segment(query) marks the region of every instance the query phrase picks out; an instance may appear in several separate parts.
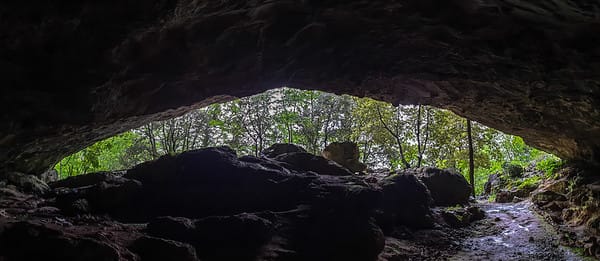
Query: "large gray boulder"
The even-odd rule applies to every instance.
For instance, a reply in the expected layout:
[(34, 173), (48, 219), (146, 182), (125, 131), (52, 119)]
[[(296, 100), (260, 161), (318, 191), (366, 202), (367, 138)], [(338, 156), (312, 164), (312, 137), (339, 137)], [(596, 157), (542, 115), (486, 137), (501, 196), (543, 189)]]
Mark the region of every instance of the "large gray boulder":
[(412, 169), (403, 172), (414, 174), (426, 185), (432, 196), (435, 205), (442, 206), (452, 206), (458, 204), (467, 204), (471, 193), (471, 186), (461, 174), (453, 171), (429, 167), (424, 168)]
[(353, 142), (332, 142), (323, 150), (322, 154), (324, 158), (334, 161), (339, 164), (353, 172), (358, 172), (366, 170), (366, 165), (359, 161), (360, 154), (358, 148), (357, 144)]

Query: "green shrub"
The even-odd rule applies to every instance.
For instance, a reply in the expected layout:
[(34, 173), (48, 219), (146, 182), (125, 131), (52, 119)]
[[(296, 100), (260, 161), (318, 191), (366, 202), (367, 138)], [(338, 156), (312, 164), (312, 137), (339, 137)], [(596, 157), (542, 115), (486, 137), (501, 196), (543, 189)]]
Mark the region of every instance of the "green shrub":
[(563, 166), (564, 162), (559, 158), (551, 155), (544, 158), (536, 163), (536, 170), (541, 171), (545, 173), (545, 176), (549, 178), (554, 176), (559, 169)]
[(532, 190), (536, 189), (539, 185), (541, 181), (541, 177), (539, 176), (533, 176), (523, 180), (518, 186), (519, 189)]
[(504, 172), (510, 176), (511, 177), (521, 177), (524, 171), (524, 169), (521, 165), (515, 164), (505, 164), (503, 167)]
[(488, 199), (488, 202), (495, 202), (496, 196), (495, 192), (494, 194), (490, 195)]

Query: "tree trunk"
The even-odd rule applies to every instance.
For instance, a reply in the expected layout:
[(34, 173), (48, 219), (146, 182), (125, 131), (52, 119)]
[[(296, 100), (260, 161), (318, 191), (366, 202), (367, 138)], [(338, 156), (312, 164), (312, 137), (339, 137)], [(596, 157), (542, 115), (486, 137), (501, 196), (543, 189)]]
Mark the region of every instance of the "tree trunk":
[(468, 137), (469, 157), (469, 177), (472, 191), (472, 195), (475, 196), (475, 191), (474, 170), (474, 152), (473, 148), (472, 135), (471, 120), (467, 118), (467, 133)]
[(421, 167), (422, 156), (423, 150), (422, 152), (421, 135), (421, 114), (422, 106), (420, 103), (418, 106), (416, 124), (416, 130), (417, 150), (417, 162), (416, 166), (417, 168)]

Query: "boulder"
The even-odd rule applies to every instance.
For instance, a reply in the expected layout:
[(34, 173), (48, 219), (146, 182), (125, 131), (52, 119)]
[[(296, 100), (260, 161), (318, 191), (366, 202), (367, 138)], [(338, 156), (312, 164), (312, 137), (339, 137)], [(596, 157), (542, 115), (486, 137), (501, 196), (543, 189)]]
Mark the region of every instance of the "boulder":
[(262, 157), (270, 158), (274, 158), (278, 156), (286, 153), (299, 152), (308, 152), (302, 147), (294, 144), (284, 143), (276, 143), (267, 148), (260, 152)]
[(488, 179), (484, 185), (484, 194), (489, 195), (493, 194), (498, 192), (504, 184), (503, 179), (502, 181), (501, 176), (499, 173), (491, 174), (489, 174)]
[(551, 191), (558, 193), (564, 194), (568, 193), (569, 183), (568, 179), (566, 178), (562, 178), (558, 180), (551, 180), (546, 182), (541, 186), (540, 190), (544, 190)]
[[(119, 220), (147, 223), (147, 231), (150, 236), (158, 239), (144, 239), (148, 245), (157, 244), (181, 254), (186, 254), (181, 245), (158, 240), (163, 239), (185, 243), (195, 247), (198, 258), (209, 260), (252, 260), (272, 255), (281, 256), (286, 260), (357, 260), (375, 260), (383, 247), (383, 233), (378, 224), (382, 219), (373, 220), (375, 216), (384, 216), (390, 225), (427, 226), (430, 197), (425, 186), (413, 176), (400, 178), (385, 184), (369, 184), (359, 177), (352, 175), (318, 175), (311, 171), (299, 171), (292, 168), (290, 164), (272, 159), (249, 156), (239, 157), (230, 149), (219, 147), (192, 151), (173, 156), (166, 156), (154, 161), (141, 164), (128, 171), (123, 177), (108, 180), (106, 175), (98, 175), (66, 181), (56, 189), (57, 203), (62, 208), (72, 208), (78, 202), (88, 202), (91, 213), (100, 214), (106, 213)], [(344, 168), (321, 157), (313, 155), (309, 158), (316, 158), (329, 164), (337, 171), (349, 172)], [(387, 189), (388, 203), (384, 205), (383, 189)], [(300, 153), (280, 154), (276, 159), (283, 158)], [(134, 248), (142, 256), (141, 248)], [(72, 210), (73, 214), (83, 212)]]
[(109, 214), (115, 217), (126, 217), (131, 218), (143, 216), (144, 212), (138, 212), (135, 206), (139, 205), (143, 201), (142, 196), (143, 188), (140, 181), (128, 179), (115, 179), (104, 181), (99, 183), (78, 188), (70, 188), (56, 189), (56, 200), (55, 205), (68, 215), (73, 215), (89, 213), (98, 214)]
[[(57, 206), (62, 209), (70, 208), (75, 201), (82, 198), (87, 200), (92, 213), (107, 213), (123, 221), (138, 221), (143, 222), (158, 216), (182, 216), (194, 218), (235, 215), (243, 212), (284, 211), (292, 209), (301, 204), (321, 205), (330, 208), (336, 204), (354, 209), (358, 206), (367, 206), (355, 212), (372, 210), (378, 203), (380, 193), (358, 177), (353, 177), (349, 171), (332, 161), (306, 153), (287, 153), (271, 159), (246, 156), (239, 158), (230, 148), (218, 147), (185, 152), (176, 156), (165, 156), (153, 161), (141, 164), (131, 169), (122, 177), (112, 178), (108, 175), (94, 175), (89, 178), (80, 178), (56, 184), (69, 187), (84, 185), (83, 187), (57, 189)], [(337, 195), (357, 196), (362, 203), (358, 204), (353, 200), (331, 203), (331, 198), (345, 198)], [(329, 175), (318, 175), (311, 171), (297, 169), (308, 169)], [(102, 181), (93, 186), (89, 180)]]
[(502, 189), (496, 192), (495, 203), (499, 203), (520, 202), (529, 197), (532, 191), (536, 189), (538, 185), (536, 184), (526, 186), (519, 186), (510, 190)]
[(0, 259), (9, 261), (26, 260), (50, 260), (73, 261), (120, 261), (122, 256), (126, 256), (121, 252), (129, 252), (126, 250), (117, 248), (109, 243), (93, 239), (65, 233), (60, 230), (41, 224), (26, 222), (11, 223), (6, 227), (0, 237)]
[(194, 223), (196, 235), (194, 244), (199, 254), (202, 259), (212, 260), (217, 257), (222, 260), (250, 260), (259, 254), (260, 248), (272, 237), (274, 226), (270, 221), (252, 214), (244, 213), (239, 215), (229, 216), (219, 216), (209, 217), (198, 220)]
[(54, 168), (43, 173), (39, 176), (42, 181), (46, 183), (54, 182), (58, 180), (59, 179), (59, 175), (57, 171)]
[(471, 187), (464, 177), (460, 174), (455, 172), (429, 167), (424, 167), (426, 168), (412, 169), (404, 172), (416, 175), (427, 187), (430, 192), (435, 204), (441, 206), (451, 206), (459, 204), (467, 204), (471, 193)]
[(61, 209), (70, 207), (74, 201), (83, 198), (87, 200), (93, 213), (108, 213), (119, 219), (129, 221), (146, 221), (152, 217), (172, 215), (196, 218), (214, 215), (228, 215), (251, 211), (270, 210), (285, 210), (292, 209), (303, 200), (308, 200), (306, 190), (317, 175), (304, 175), (294, 174), (270, 160), (256, 158), (254, 162), (239, 160), (232, 150), (222, 147), (186, 152), (176, 156), (166, 156), (154, 161), (141, 164), (128, 171), (124, 178), (106, 179), (107, 175), (95, 175), (88, 179), (103, 180), (99, 183), (90, 186), (91, 181), (82, 178), (68, 182), (68, 187), (76, 183), (84, 187), (57, 190), (57, 204)]
[(395, 226), (402, 225), (415, 228), (425, 228), (430, 227), (434, 224), (431, 217), (430, 206), (432, 200), (427, 187), (413, 175), (407, 174), (397, 174), (381, 180), (379, 183), (383, 192), (383, 200), (380, 212), (378, 216), (378, 222), (387, 234), (393, 230)]
[(509, 191), (505, 190), (501, 190), (496, 193), (495, 202), (498, 203), (508, 203), (513, 201), (514, 195)]
[(366, 170), (366, 165), (359, 161), (360, 153), (357, 144), (353, 142), (333, 142), (326, 146), (322, 153), (323, 157), (330, 160), (334, 161), (344, 167), (353, 172), (360, 172)]
[(458, 210), (444, 210), (441, 212), (441, 216), (446, 224), (451, 227), (453, 228), (457, 228), (464, 227), (468, 226), (470, 222), (471, 214), (467, 212), (462, 209)]
[(216, 260), (249, 260), (258, 255), (260, 248), (272, 237), (275, 228), (271, 222), (254, 214), (243, 213), (238, 215), (228, 216), (213, 216), (195, 220), (191, 220), (186, 218), (162, 217), (152, 220), (148, 225), (147, 231), (151, 236), (190, 243), (196, 248), (198, 254), (201, 259)]
[(287, 163), (286, 167), (293, 170), (300, 171), (311, 171), (321, 175), (344, 176), (349, 176), (353, 174), (352, 172), (333, 161), (327, 159), (323, 157), (304, 152), (294, 152), (280, 155), (274, 158), (277, 161)]
[(13, 184), (23, 191), (29, 193), (37, 194), (39, 195), (47, 193), (51, 189), (48, 185), (37, 177), (32, 175), (29, 175), (17, 172), (9, 172), (6, 174), (6, 178), (9, 184)]
[(445, 221), (447, 225), (454, 228), (465, 227), (471, 223), (478, 220), (485, 218), (485, 213), (481, 208), (474, 206), (463, 208), (449, 208), (441, 211), (441, 218)]
[(566, 201), (567, 199), (565, 195), (548, 190), (544, 191), (540, 191), (534, 192), (531, 198), (533, 203), (539, 206), (543, 206), (551, 202), (556, 201)]
[(89, 186), (97, 184), (101, 182), (106, 182), (111, 183), (120, 181), (118, 179), (124, 180), (119, 176), (112, 172), (99, 172), (95, 173), (91, 173), (69, 177), (65, 179), (49, 183), (48, 185), (53, 189), (58, 188), (75, 188)]
[(195, 237), (195, 228), (194, 221), (187, 218), (181, 217), (177, 217), (165, 216), (163, 217), (158, 217), (150, 221), (147, 226), (147, 231), (149, 235), (170, 239), (183, 242), (193, 242)]
[(350, 216), (343, 217), (325, 216), (317, 216), (301, 221), (293, 230), (293, 244), (297, 246), (298, 258), (294, 260), (358, 260), (373, 261), (377, 260), (379, 253), (383, 250), (385, 243), (384, 233), (373, 219), (354, 218)]
[(486, 215), (485, 211), (484, 211), (480, 208), (476, 206), (469, 206), (471, 207), (467, 207), (467, 213), (468, 211), (471, 215), (470, 223), (475, 221), (484, 219)]
[(134, 252), (138, 254), (142, 261), (161, 261), (166, 260), (189, 261), (199, 261), (195, 250), (191, 245), (184, 243), (155, 237), (143, 236), (135, 241), (131, 247)]

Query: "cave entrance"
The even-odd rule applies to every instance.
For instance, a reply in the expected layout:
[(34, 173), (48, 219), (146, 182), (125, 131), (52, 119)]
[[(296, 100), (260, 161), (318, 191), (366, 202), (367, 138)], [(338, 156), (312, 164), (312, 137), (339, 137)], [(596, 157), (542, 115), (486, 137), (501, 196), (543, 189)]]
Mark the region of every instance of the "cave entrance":
[[(446, 110), (423, 105), (403, 105), (395, 106), (389, 103), (364, 98), (283, 87), (229, 102), (213, 104), (172, 119), (153, 122), (98, 142), (61, 160), (54, 168), (58, 173), (58, 179), (93, 172), (129, 169), (140, 163), (157, 159), (164, 155), (175, 155), (186, 151), (208, 147), (227, 146), (235, 150), (240, 155), (260, 156), (262, 151), (273, 144), (288, 143), (299, 145), (312, 154), (320, 155), (329, 143), (350, 141), (356, 144), (359, 152), (358, 160), (366, 165), (365, 173), (388, 173), (395, 170), (428, 166), (446, 169), (453, 169), (468, 177), (469, 155), (466, 119)], [(531, 171), (551, 172), (560, 162), (559, 158), (526, 145), (520, 137), (509, 135), (473, 121), (472, 133), (474, 152), (476, 195), (484, 192), (484, 185), (490, 174), (527, 168)], [(533, 180), (524, 182), (538, 182), (536, 175)]]

